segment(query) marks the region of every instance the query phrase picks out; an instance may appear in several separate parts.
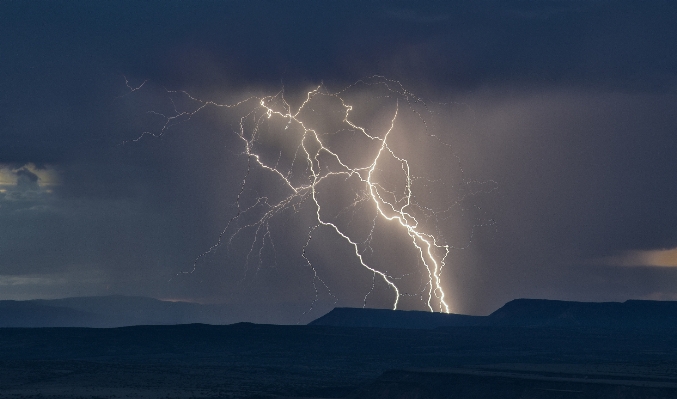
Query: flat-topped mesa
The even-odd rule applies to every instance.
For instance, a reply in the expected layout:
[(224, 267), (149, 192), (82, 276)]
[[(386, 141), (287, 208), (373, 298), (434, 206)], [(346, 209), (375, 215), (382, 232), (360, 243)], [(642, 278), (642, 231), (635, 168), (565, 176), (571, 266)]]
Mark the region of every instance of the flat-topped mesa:
[(581, 302), (535, 299), (517, 299), (507, 303), (490, 315), (491, 325), (500, 326), (538, 326), (573, 327), (628, 328), (648, 329), (657, 328), (677, 328), (677, 302), (673, 301), (630, 300), (623, 302)]
[(621, 329), (652, 329), (677, 328), (677, 302), (661, 301), (631, 300), (624, 302), (581, 302), (535, 299), (517, 299), (509, 302), (488, 316), (473, 316), (457, 314), (448, 314), (419, 311), (396, 311), (383, 309), (353, 308), (336, 308), (308, 324), (341, 327), (365, 327), (419, 329), (430, 329), (448, 327), (486, 326), (495, 327), (547, 327)]
[(323, 316), (309, 323), (309, 325), (345, 327), (367, 327), (413, 329), (432, 329), (440, 327), (469, 326), (486, 325), (486, 317), (418, 311), (410, 311), (364, 308), (336, 308)]

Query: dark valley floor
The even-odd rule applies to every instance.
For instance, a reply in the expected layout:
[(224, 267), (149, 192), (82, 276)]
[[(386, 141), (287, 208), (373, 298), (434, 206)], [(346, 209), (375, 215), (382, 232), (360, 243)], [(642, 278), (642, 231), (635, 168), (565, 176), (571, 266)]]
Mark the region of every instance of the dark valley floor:
[(279, 326), (242, 323), (228, 326), (192, 325), (127, 327), (110, 329), (74, 328), (0, 328), (0, 398), (273, 398), (277, 397), (298, 398), (580, 398), (677, 398), (677, 329), (650, 330), (571, 327), (467, 326), (430, 329), (358, 328), (327, 326)]

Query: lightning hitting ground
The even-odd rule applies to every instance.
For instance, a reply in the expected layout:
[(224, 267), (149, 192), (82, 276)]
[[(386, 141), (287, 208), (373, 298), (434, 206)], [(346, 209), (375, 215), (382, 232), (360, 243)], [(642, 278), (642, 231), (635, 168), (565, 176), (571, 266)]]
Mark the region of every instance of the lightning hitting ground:
[[(434, 114), (424, 101), (405, 89), (399, 82), (375, 75), (336, 91), (330, 91), (322, 84), (308, 90), (295, 107), (285, 96), (284, 89), (271, 95), (253, 96), (231, 103), (221, 103), (196, 97), (185, 91), (166, 91), (172, 102), (172, 113), (150, 111), (163, 122), (156, 130), (144, 132), (132, 141), (138, 141), (149, 135), (159, 139), (179, 124), (187, 123), (209, 108), (226, 110), (236, 116), (229, 133), (236, 134), (240, 147), (236, 152), (247, 164), (235, 200), (235, 210), (213, 245), (197, 257), (192, 267), (181, 274), (192, 274), (203, 261), (225, 244), (231, 249), (236, 238), (245, 235), (249, 238), (242, 281), (258, 259), (257, 272), (267, 262), (274, 262), (277, 249), (272, 226), (296, 216), (296, 224), (303, 227), (304, 243), (298, 249), (299, 260), (310, 271), (314, 297), (308, 311), (312, 310), (323, 289), (336, 303), (340, 299), (328, 283), (310, 250), (316, 237), (331, 233), (349, 249), (352, 260), (371, 276), (371, 288), (363, 292), (362, 305), (366, 306), (377, 285), (384, 285), (390, 293), (391, 309), (397, 309), (403, 298), (415, 298), (427, 310), (449, 313), (452, 309), (447, 292), (448, 259), (451, 249), (461, 249), (470, 243), (452, 246), (446, 242), (439, 223), (449, 223), (449, 210), (460, 205), (464, 198), (475, 193), (493, 191), (496, 187), (495, 182), (485, 182), (472, 185), (462, 177), (466, 191), (452, 202), (434, 198), (434, 187), (446, 182), (418, 175), (415, 169), (426, 162), (413, 162), (412, 157), (427, 157), (422, 148), (433, 145), (447, 152), (449, 158), (458, 159), (450, 145), (441, 139), (428, 125), (428, 118)], [(129, 95), (143, 88), (146, 81), (134, 88), (125, 77)], [(391, 256), (395, 251), (407, 251), (407, 256)], [(491, 220), (473, 226), (492, 224)]]

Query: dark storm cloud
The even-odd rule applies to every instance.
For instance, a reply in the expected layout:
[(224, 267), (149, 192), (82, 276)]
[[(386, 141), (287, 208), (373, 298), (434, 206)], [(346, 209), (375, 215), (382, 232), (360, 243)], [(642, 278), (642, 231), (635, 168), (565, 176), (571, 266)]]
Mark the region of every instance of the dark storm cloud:
[(581, 1), (503, 2), (430, 2), (419, 6), (406, 2), (299, 2), (288, 4), (277, 2), (215, 2), (198, 6), (190, 3), (119, 2), (95, 5), (76, 2), (8, 2), (3, 5), (3, 53), (7, 55), (1, 67), (3, 92), (0, 103), (12, 112), (3, 113), (4, 130), (0, 150), (4, 162), (54, 161), (76, 157), (119, 139), (119, 117), (109, 108), (111, 100), (124, 92), (121, 75), (126, 74), (140, 82), (148, 78), (163, 86), (209, 92), (258, 85), (279, 88), (280, 81), (288, 84), (327, 81), (346, 83), (377, 73), (423, 88), (425, 92), (471, 90), (480, 86), (511, 83), (531, 86), (574, 85), (614, 90), (670, 90), (674, 88), (677, 59), (672, 45), (677, 39), (673, 25), (674, 7), (668, 2), (655, 2), (649, 6), (636, 2)]
[[(147, 111), (173, 112), (165, 89), (186, 90), (209, 99), (239, 99), (255, 92), (284, 90), (293, 101), (308, 87), (323, 81), (332, 89), (376, 73), (400, 81), (410, 90), (432, 103), (445, 102), (447, 134), (470, 180), (497, 182), (497, 191), (467, 199), (469, 221), (493, 219), (496, 226), (477, 229), (468, 250), (452, 252), (454, 288), (461, 311), (486, 312), (517, 296), (599, 300), (632, 297), (669, 297), (676, 292), (669, 283), (677, 278), (671, 269), (599, 265), (599, 259), (632, 251), (667, 249), (677, 247), (675, 179), (677, 58), (676, 6), (671, 1), (553, 1), (375, 2), (116, 2), (92, 4), (84, 2), (2, 2), (0, 14), (0, 164), (19, 170), (16, 181), (0, 187), (1, 276), (10, 276), (35, 297), (48, 292), (45, 281), (89, 281), (89, 285), (63, 284), (62, 292), (50, 285), (49, 295), (110, 292), (192, 298), (228, 299), (233, 277), (208, 264), (196, 278), (166, 283), (176, 272), (190, 270), (194, 257), (210, 246), (234, 211), (233, 204), (245, 168), (232, 135), (233, 121), (215, 112), (174, 128), (166, 138), (120, 145), (163, 122)], [(61, 181), (47, 190), (33, 172), (20, 167), (28, 163), (57, 166)], [(286, 278), (281, 269), (269, 270), (257, 289), (265, 289)], [(294, 292), (279, 292), (281, 300), (299, 300)], [(141, 90), (130, 94), (124, 76), (133, 88), (148, 80)], [(464, 244), (470, 234), (450, 234)], [(18, 195), (30, 187), (36, 196)]]

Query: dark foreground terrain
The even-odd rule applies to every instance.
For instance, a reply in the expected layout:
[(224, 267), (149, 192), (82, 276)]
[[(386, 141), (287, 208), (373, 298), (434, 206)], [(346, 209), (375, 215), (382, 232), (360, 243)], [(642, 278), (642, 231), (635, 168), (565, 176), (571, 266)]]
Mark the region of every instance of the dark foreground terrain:
[(369, 328), (325, 326), (285, 326), (242, 324), (219, 326), (194, 324), (170, 326), (142, 326), (105, 329), (79, 328), (0, 328), (0, 398), (267, 398), (280, 397), (329, 398), (336, 397), (369, 398), (677, 398), (677, 329), (616, 329), (550, 326), (463, 326), (421, 329)]

